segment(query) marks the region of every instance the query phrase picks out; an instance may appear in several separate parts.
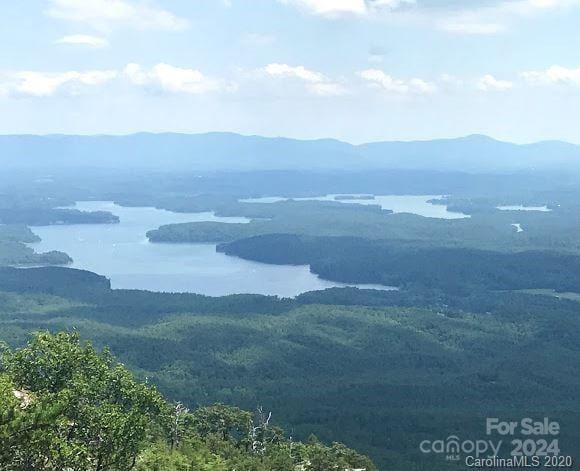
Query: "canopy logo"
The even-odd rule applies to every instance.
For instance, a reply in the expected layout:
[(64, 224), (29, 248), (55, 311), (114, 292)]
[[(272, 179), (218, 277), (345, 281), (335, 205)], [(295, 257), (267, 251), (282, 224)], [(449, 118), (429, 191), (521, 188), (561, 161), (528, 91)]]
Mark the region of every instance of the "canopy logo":
[(433, 440), (435, 441), (426, 440), (422, 441), (419, 446), (421, 452), (427, 454), (440, 454), (445, 455), (445, 459), (449, 461), (460, 461), (462, 453), (477, 456), (475, 457), (486, 456), (498, 456), (503, 442), (502, 440), (495, 442), (491, 440), (460, 440), (460, 438), (454, 435), (452, 435), (443, 440)]

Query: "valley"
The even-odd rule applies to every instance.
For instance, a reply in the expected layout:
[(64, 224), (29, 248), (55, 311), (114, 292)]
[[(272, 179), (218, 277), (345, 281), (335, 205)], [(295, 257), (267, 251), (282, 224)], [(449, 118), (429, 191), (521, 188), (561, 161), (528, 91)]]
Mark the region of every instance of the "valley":
[[(29, 226), (1, 225), (2, 240), (37, 258), (16, 259), (0, 268), (1, 339), (14, 348), (24, 345), (31, 331), (75, 331), (98, 347), (107, 347), (140, 378), (148, 378), (167, 397), (197, 408), (222, 403), (253, 410), (258, 403), (272, 410), (277, 422), (305, 441), (312, 432), (326, 443), (338, 441), (369, 455), (381, 469), (410, 470), (447, 470), (449, 465), (425, 460), (416, 447), (419, 441), (455, 427), (476, 435), (488, 409), (505, 416), (556, 416), (567, 431), (562, 447), (575, 453), (580, 420), (573, 371), (576, 358), (580, 284), (580, 248), (574, 235), (580, 228), (580, 216), (571, 190), (563, 192), (556, 180), (546, 183), (549, 193), (527, 194), (515, 186), (498, 199), (493, 187), (452, 194), (458, 184), (453, 175), (440, 175), (416, 190), (421, 173), (399, 185), (398, 194), (374, 193), (376, 175), (358, 175), (321, 198), (302, 187), (304, 181), (320, 179), (320, 175), (278, 174), (286, 189), (277, 196), (258, 174), (212, 176), (207, 179), (179, 174), (166, 175), (163, 182), (145, 172), (142, 178), (158, 181), (154, 194), (132, 183), (132, 176), (120, 174), (106, 185), (97, 185), (87, 175), (59, 176), (57, 184), (38, 183), (33, 178), (16, 183), (30, 214), (49, 214), (64, 208), (80, 219), (62, 224), (37, 225), (38, 217), (30, 218)], [(61, 253), (73, 259), (51, 260), (41, 253)], [(439, 194), (424, 191), (441, 185)], [(89, 222), (96, 213), (103, 223)], [(484, 177), (501, 182), (502, 176)], [(2, 204), (14, 207), (9, 197)]]

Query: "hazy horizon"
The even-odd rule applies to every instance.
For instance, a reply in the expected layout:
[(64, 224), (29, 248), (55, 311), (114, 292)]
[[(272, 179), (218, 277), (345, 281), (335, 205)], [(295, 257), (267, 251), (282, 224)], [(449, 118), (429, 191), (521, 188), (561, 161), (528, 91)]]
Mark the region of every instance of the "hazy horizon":
[(27, 0), (3, 6), (0, 22), (0, 39), (12, 47), (6, 51), (0, 65), (0, 126), (5, 134), (129, 134), (137, 132), (178, 132), (182, 133), (233, 132), (245, 135), (282, 136), (301, 139), (334, 138), (353, 143), (401, 140), (426, 140), (482, 133), (504, 141), (523, 143), (552, 140), (580, 143), (580, 132), (574, 123), (580, 121), (580, 63), (571, 45), (580, 37), (577, 25), (580, 18), (579, 0), (475, 0), (471, 2), (426, 0), (292, 0), (154, 1), (132, 0)]
[(164, 131), (149, 131), (145, 130), (122, 133), (69, 133), (65, 132), (45, 133), (0, 133), (0, 137), (26, 136), (37, 137), (56, 137), (60, 136), (67, 137), (127, 137), (139, 135), (168, 135), (199, 136), (215, 134), (230, 135), (235, 135), (249, 138), (253, 137), (271, 139), (283, 139), (308, 142), (323, 141), (335, 141), (356, 146), (377, 143), (395, 143), (399, 142), (404, 143), (439, 141), (454, 141), (472, 138), (483, 138), (502, 143), (512, 144), (526, 146), (524, 145), (547, 143), (559, 143), (570, 144), (576, 146), (580, 146), (580, 142), (576, 142), (560, 139), (545, 139), (526, 141), (520, 141), (501, 139), (491, 135), (485, 134), (475, 133), (437, 137), (430, 137), (407, 139), (398, 138), (386, 139), (379, 138), (374, 140), (366, 141), (354, 141), (331, 136), (311, 137), (312, 138), (284, 135), (252, 133), (244, 133), (233, 131), (204, 131), (200, 132)]

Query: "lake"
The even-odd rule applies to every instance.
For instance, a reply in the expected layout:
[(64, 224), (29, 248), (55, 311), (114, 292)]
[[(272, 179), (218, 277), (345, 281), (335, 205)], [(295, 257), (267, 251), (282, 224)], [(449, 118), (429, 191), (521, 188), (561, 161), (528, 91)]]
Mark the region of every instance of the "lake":
[(440, 195), (377, 195), (368, 199), (335, 199), (338, 197), (346, 197), (359, 198), (366, 195), (346, 194), (331, 194), (317, 197), (291, 198), (272, 196), (268, 197), (244, 199), (240, 202), (257, 203), (273, 203), (293, 199), (299, 201), (333, 201), (345, 204), (378, 205), (383, 209), (392, 210), (394, 214), (401, 213), (409, 213), (431, 218), (452, 219), (469, 218), (470, 216), (462, 213), (449, 211), (445, 205), (438, 205), (430, 203), (430, 200), (436, 200), (444, 197)]
[[(214, 221), (228, 223), (247, 223), (250, 219), (235, 217), (219, 217), (211, 213), (178, 213), (152, 208), (121, 207), (111, 202), (78, 202), (73, 208), (85, 211), (108, 211), (120, 217), (120, 224), (61, 225), (34, 227), (33, 231), (43, 240), (39, 243), (29, 244), (38, 252), (57, 250), (68, 253), (74, 260), (72, 267), (91, 271), (109, 277), (114, 289), (138, 289), (162, 292), (190, 292), (214, 296), (242, 293), (249, 293), (292, 297), (304, 292), (342, 286), (355, 286), (324, 280), (311, 273), (308, 266), (288, 266), (264, 264), (245, 260), (216, 252), (215, 244), (170, 244), (150, 243), (146, 237), (146, 232), (165, 224), (201, 221)], [(395, 289), (379, 285), (357, 285), (364, 288), (385, 289)]]
[(514, 205), (507, 205), (503, 206), (497, 206), (497, 209), (504, 211), (532, 211), (547, 212), (551, 212), (551, 209), (544, 205), (545, 206), (534, 206)]

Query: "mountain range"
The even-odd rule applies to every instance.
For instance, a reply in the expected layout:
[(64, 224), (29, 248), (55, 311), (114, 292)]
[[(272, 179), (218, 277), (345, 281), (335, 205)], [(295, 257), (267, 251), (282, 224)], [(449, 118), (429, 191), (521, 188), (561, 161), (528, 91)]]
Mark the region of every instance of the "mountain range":
[(387, 141), (355, 145), (333, 139), (303, 140), (242, 135), (230, 133), (184, 134), (170, 133), (140, 133), (122, 136), (102, 135), (87, 136), (73, 135), (0, 135), (0, 164), (5, 169), (23, 169), (27, 168), (46, 169), (102, 168), (205, 171), (284, 170), (339, 170), (358, 171), (378, 169), (414, 169), (473, 172), (557, 171), (580, 171), (580, 146), (560, 141), (546, 141), (529, 144), (517, 144), (499, 141), (483, 135), (473, 135), (459, 138), (418, 141)]

